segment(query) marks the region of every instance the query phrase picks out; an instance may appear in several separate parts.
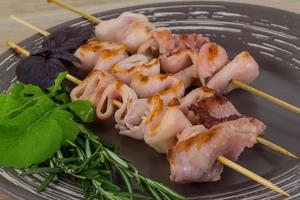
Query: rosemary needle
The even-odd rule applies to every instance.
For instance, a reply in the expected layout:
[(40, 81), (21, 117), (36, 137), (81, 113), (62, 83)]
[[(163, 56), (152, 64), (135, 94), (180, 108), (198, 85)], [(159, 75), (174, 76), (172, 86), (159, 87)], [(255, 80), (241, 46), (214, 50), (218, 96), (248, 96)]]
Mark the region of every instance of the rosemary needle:
[[(106, 144), (99, 140), (99, 138), (90, 131), (86, 129), (83, 125), (80, 125), (81, 132), (74, 142), (68, 141), (69, 145), (63, 147), (47, 162), (45, 162), (39, 166), (27, 169), (21, 174), (28, 175), (38, 173), (47, 173), (48, 175), (38, 188), (38, 192), (44, 190), (54, 179), (57, 175), (68, 178), (76, 183), (82, 188), (85, 199), (96, 199), (123, 200), (142, 199), (171, 200), (181, 200), (185, 198), (162, 184), (145, 177), (141, 175), (135, 166), (131, 164), (128, 160), (119, 155), (117, 148)], [(115, 174), (119, 174), (124, 184), (126, 193), (123, 188), (120, 188)], [(136, 190), (133, 190), (133, 182), (136, 182), (140, 189), (140, 193), (136, 193)], [(144, 195), (144, 192), (148, 192), (151, 198)]]

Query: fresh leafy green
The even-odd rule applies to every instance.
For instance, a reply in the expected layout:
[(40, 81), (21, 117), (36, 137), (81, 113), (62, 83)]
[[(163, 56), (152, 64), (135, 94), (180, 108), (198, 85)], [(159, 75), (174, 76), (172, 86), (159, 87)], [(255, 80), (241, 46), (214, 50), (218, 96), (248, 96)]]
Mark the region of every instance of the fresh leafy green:
[[(125, 200), (138, 199), (154, 199), (159, 200), (163, 199), (182, 200), (186, 198), (168, 188), (162, 184), (145, 177), (141, 175), (138, 171), (130, 162), (119, 155), (115, 148), (106, 145), (106, 144), (99, 141), (99, 137), (94, 134), (82, 125), (80, 125), (81, 132), (74, 142), (58, 151), (50, 160), (53, 164), (52, 168), (47, 164), (50, 162), (45, 162), (46, 166), (41, 167), (41, 166), (30, 168), (24, 171), (24, 175), (39, 173), (45, 172), (49, 174), (45, 180), (41, 184), (38, 190), (44, 189), (53, 180), (55, 175), (62, 175), (71, 179), (81, 186), (86, 199), (102, 199), (117, 200), (121, 199)], [(134, 180), (143, 192), (147, 192), (153, 197), (151, 198), (139, 193), (135, 193), (133, 189), (133, 185)], [(115, 175), (119, 173), (120, 175), (128, 192), (124, 192), (122, 187), (120, 187), (118, 182), (115, 182)]]
[(96, 113), (94, 108), (92, 104), (90, 102), (86, 101), (83, 101), (82, 100), (78, 101), (72, 102), (67, 105), (69, 109), (70, 109), (72, 113), (81, 119), (81, 121), (85, 123), (89, 123), (95, 121), (96, 117)]
[(80, 130), (78, 124), (73, 120), (73, 116), (71, 113), (64, 110), (57, 108), (59, 109), (54, 109), (50, 115), (53, 119), (55, 119), (57, 123), (62, 131), (63, 135), (62, 136), (62, 144), (65, 145), (67, 144), (67, 141), (74, 141), (76, 138)]
[(79, 131), (78, 125), (73, 119), (73, 115), (59, 106), (52, 100), (48, 94), (43, 92), (39, 87), (17, 83), (10, 91), (8, 94), (1, 94), (0, 102), (3, 106), (0, 107), (0, 154), (2, 155), (0, 158), (0, 165), (2, 166), (19, 168), (42, 162), (51, 157), (63, 144), (67, 144), (67, 140), (71, 141), (75, 140)]
[(22, 110), (26, 109), (26, 107), (31, 105), (38, 97), (44, 94), (42, 90), (38, 87), (31, 85), (25, 85), (21, 83), (16, 83), (11, 89), (9, 93), (7, 94), (0, 94), (0, 119), (7, 118), (11, 116), (15, 113), (21, 112)]
[(61, 72), (61, 74), (60, 72), (54, 82), (54, 85), (49, 87), (48, 90), (50, 93), (50, 95), (53, 95), (57, 93), (57, 92), (62, 90), (62, 86), (61, 85), (63, 81), (67, 74), (67, 72)]
[(33, 164), (42, 162), (51, 157), (61, 146), (63, 133), (56, 120), (51, 117), (53, 109), (57, 109), (54, 103), (46, 96), (41, 96), (34, 104), (12, 118), (0, 120), (0, 166), (19, 168), (29, 166)]
[[(39, 173), (47, 173), (47, 177), (37, 189), (39, 192), (43, 190), (51, 183), (56, 181), (60, 176), (67, 177), (82, 187), (83, 192), (86, 199), (99, 199), (122, 200), (143, 199), (168, 199), (181, 200), (185, 198), (168, 188), (162, 184), (145, 177), (141, 175), (137, 169), (126, 159), (119, 155), (118, 148), (103, 142), (93, 132), (86, 128), (80, 122), (91, 122), (95, 120), (96, 114), (92, 104), (86, 101), (70, 102), (65, 89), (61, 85), (63, 79), (67, 73), (61, 73), (55, 81), (55, 85), (49, 88), (45, 92), (36, 86), (18, 83), (13, 86), (8, 94), (0, 94), (0, 116), (0, 166), (19, 168), (29, 167), (24, 171), (23, 175), (27, 175)], [(139, 186), (142, 193), (148, 192), (151, 196), (150, 198), (143, 194), (135, 193), (133, 188), (134, 182)], [(122, 178), (125, 187), (120, 187), (117, 177)]]

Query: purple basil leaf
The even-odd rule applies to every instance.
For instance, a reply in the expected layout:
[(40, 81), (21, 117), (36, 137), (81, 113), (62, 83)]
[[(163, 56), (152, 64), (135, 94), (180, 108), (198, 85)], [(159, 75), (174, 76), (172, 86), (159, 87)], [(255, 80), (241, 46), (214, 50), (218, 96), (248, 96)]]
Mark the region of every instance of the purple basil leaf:
[(68, 34), (70, 39), (65, 43), (66, 47), (62, 47), (62, 48), (67, 50), (71, 50), (75, 51), (78, 47), (84, 43), (91, 37), (92, 33), (92, 29), (90, 28), (74, 28), (70, 30), (69, 30)]
[(50, 56), (53, 58), (59, 59), (62, 60), (72, 62), (81, 63), (81, 61), (76, 57), (72, 54), (65, 51), (56, 51)]
[(43, 46), (49, 50), (51, 52), (56, 50), (65, 51), (72, 53), (90, 38), (92, 33), (92, 29), (90, 28), (68, 28), (66, 29), (57, 31), (53, 33), (44, 40)]
[(71, 38), (66, 41), (65, 41), (64, 45), (59, 48), (61, 50), (65, 51), (72, 52), (76, 51), (77, 48), (83, 44), (83, 42), (81, 38), (77, 37), (75, 38)]
[(28, 84), (32, 84), (37, 85), (44, 89), (45, 89), (54, 84), (54, 81), (56, 77), (59, 72), (65, 71), (65, 70), (64, 66), (60, 63), (60, 61), (57, 62), (52, 59), (48, 59), (44, 57), (40, 56), (31, 56), (27, 58), (26, 58), (17, 66), (16, 71), (17, 77), (19, 81)]
[(58, 73), (63, 72), (61, 71), (66, 71), (66, 70), (63, 64), (60, 60), (54, 58), (51, 58), (47, 59), (47, 60), (45, 64), (45, 70), (49, 78), (55, 80)]
[(47, 54), (48, 50), (44, 48), (42, 48), (40, 49), (34, 53), (31, 53), (32, 56), (36, 56), (43, 55)]
[(16, 71), (18, 80), (24, 83), (29, 83), (37, 85), (44, 89), (54, 84), (57, 74), (61, 72), (66, 70), (65, 64), (69, 64), (72, 62), (80, 62), (79, 59), (72, 55), (77, 48), (78, 48), (90, 38), (92, 34), (92, 28), (68, 28), (66, 29), (57, 31), (52, 34), (45, 39), (40, 50), (33, 54), (29, 57), (23, 60), (23, 62), (18, 65)]

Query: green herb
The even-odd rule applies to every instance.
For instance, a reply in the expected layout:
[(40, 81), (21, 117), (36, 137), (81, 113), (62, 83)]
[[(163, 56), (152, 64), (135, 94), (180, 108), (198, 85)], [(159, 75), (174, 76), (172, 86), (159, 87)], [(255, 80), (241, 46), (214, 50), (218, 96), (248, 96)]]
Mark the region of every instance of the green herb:
[[(100, 142), (98, 137), (82, 125), (80, 125), (81, 131), (77, 139), (68, 146), (61, 149), (55, 156), (50, 159), (54, 164), (51, 168), (49, 165), (42, 167), (29, 168), (22, 174), (31, 174), (44, 172), (49, 174), (39, 188), (45, 189), (44, 185), (50, 183), (53, 178), (54, 177), (49, 175), (60, 175), (65, 176), (75, 181), (82, 189), (86, 199), (95, 199), (93, 198), (116, 200), (122, 199), (127, 200), (134, 199), (164, 199), (181, 200), (186, 198), (168, 188), (162, 184), (145, 177), (140, 174), (137, 169), (128, 161), (119, 155), (115, 148), (107, 147), (104, 143)], [(134, 180), (140, 187), (142, 191), (146, 191), (153, 197), (150, 198), (142, 194), (135, 193), (132, 186)], [(120, 188), (116, 176), (119, 173), (126, 187), (127, 192), (122, 191), (125, 189)], [(114, 173), (115, 170), (118, 173)]]
[(92, 104), (86, 101), (79, 100), (81, 101), (70, 102), (72, 103), (67, 104), (67, 106), (71, 111), (73, 113), (78, 117), (80, 118), (82, 122), (87, 123), (88, 123), (92, 122), (96, 120), (96, 113), (94, 108)]
[(62, 90), (62, 86), (61, 86), (63, 81), (65, 78), (67, 74), (67, 72), (61, 72), (63, 73), (59, 73), (57, 77), (54, 81), (54, 85), (49, 87), (48, 90), (50, 93), (50, 95), (53, 95)]
[[(66, 177), (79, 185), (82, 188), (85, 199), (92, 199), (126, 200), (137, 199), (169, 199), (180, 200), (185, 198), (162, 184), (145, 177), (141, 175), (137, 169), (126, 159), (119, 155), (118, 148), (105, 143), (97, 136), (88, 129), (83, 126), (80, 122), (92, 122), (95, 118), (95, 111), (90, 103), (85, 101), (69, 102), (69, 98), (65, 98), (66, 92), (61, 86), (62, 81), (65, 73), (59, 75), (55, 81), (55, 85), (50, 88), (45, 92), (38, 87), (31, 85), (27, 85), (20, 83), (15, 84), (8, 94), (0, 94), (0, 116), (0, 166), (9, 167), (22, 168), (27, 167), (21, 175), (30, 175), (38, 173), (46, 173), (47, 177), (45, 179), (37, 189), (37, 191), (42, 191), (59, 178)], [(142, 194), (138, 193), (134, 189), (133, 184), (139, 185)], [(149, 193), (151, 198), (144, 196), (145, 192)], [(120, 187), (120, 178), (122, 180), (124, 187)]]
[[(74, 141), (79, 131), (79, 127), (73, 120), (72, 114), (60, 108), (46, 95), (39, 94), (39, 96), (33, 93), (26, 97), (29, 93), (23, 91), (27, 89), (24, 87), (21, 91), (18, 83), (17, 89), (6, 95), (7, 96), (2, 95), (2, 99), (7, 105), (11, 105), (11, 99), (20, 98), (21, 99), (16, 106), (0, 107), (0, 113), (3, 113), (0, 117), (0, 166), (15, 167), (19, 168), (42, 162), (49, 158), (68, 140)], [(17, 102), (14, 99), (13, 102)]]
[[(73, 114), (86, 122), (95, 119), (95, 112), (92, 105), (88, 102), (83, 101), (76, 103), (70, 103), (59, 105), (53, 100), (56, 96), (62, 94), (60, 85), (66, 73), (62, 73), (57, 79), (54, 86), (49, 89), (49, 92), (45, 92), (36, 86), (17, 83), (12, 87), (9, 93), (0, 95), (0, 124), (0, 166), (21, 168), (29, 166), (33, 164), (40, 163), (48, 159), (63, 145), (68, 145), (67, 141), (74, 141), (79, 133), (79, 126), (74, 120)], [(72, 112), (64, 110), (69, 107)]]

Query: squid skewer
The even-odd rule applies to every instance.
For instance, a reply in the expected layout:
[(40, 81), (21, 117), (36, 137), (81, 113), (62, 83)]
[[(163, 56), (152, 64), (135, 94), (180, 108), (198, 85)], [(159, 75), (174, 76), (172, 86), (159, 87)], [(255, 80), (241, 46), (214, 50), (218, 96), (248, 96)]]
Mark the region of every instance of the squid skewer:
[[(219, 162), (226, 166), (235, 170), (251, 179), (268, 188), (281, 194), (285, 196), (290, 196), (289, 194), (271, 182), (243, 167), (237, 164), (222, 156), (219, 156), (218, 159)], [(29, 56), (31, 54), (28, 51), (10, 41), (7, 41), (7, 45), (17, 52), (20, 53), (25, 56)], [(82, 81), (68, 74), (66, 77), (69, 80), (77, 84), (77, 83), (81, 83)], [(120, 106), (120, 102), (116, 101), (115, 104), (117, 107)]]
[[(298, 114), (300, 114), (300, 108), (277, 98), (270, 95), (262, 91), (252, 87), (238, 80), (233, 80), (229, 83), (237, 87), (243, 89), (251, 93), (259, 96), (273, 103), (285, 108)], [(96, 23), (98, 23), (97, 24), (102, 22), (103, 21), (93, 16), (83, 12), (67, 4), (66, 4), (59, 0), (48, 0), (49, 3), (53, 3), (65, 9), (78, 14), (83, 17)]]
[[(278, 152), (296, 159), (299, 159), (299, 157), (285, 149), (261, 137), (257, 137), (257, 141), (262, 144)], [(14, 15), (11, 15), (10, 17), (20, 23), (32, 29), (45, 36), (48, 36), (50, 33), (33, 25), (22, 19)], [(68, 74), (66, 78), (76, 84), (79, 85), (82, 81)], [(242, 87), (250, 88), (252, 87), (248, 86), (248, 85), (236, 80), (233, 80), (233, 82), (235, 82)], [(23, 52), (24, 55), (29, 56), (28, 52), (24, 51), (24, 49), (20, 48), (21, 49), (17, 49), (21, 52)], [(284, 102), (281, 102), (281, 100), (274, 98), (276, 101), (282, 104), (286, 104), (288, 106), (293, 106)], [(117, 105), (120, 105), (117, 101), (113, 102)], [(256, 90), (259, 92), (262, 93), (264, 93), (263, 92)], [(256, 88), (254, 88), (251, 89), (257, 90), (255, 89)], [(16, 48), (18, 48), (15, 44)], [(269, 94), (265, 94), (263, 95), (267, 95)]]

